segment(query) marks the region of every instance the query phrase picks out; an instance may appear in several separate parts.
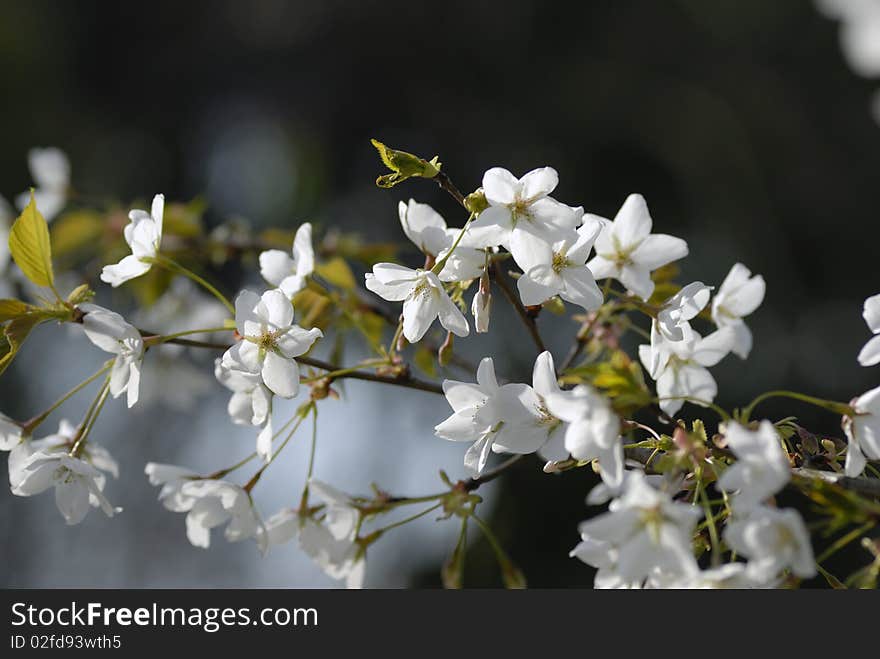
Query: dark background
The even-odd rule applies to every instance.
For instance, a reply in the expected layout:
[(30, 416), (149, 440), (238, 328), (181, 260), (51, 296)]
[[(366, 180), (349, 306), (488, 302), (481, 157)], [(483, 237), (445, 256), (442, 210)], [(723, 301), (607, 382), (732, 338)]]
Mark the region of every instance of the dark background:
[[(208, 3), (14, 2), (0, 1), (0, 190), (7, 199), (30, 184), (23, 154), (33, 145), (59, 145), (72, 157), (74, 186), (83, 195), (133, 200), (160, 190), (175, 200), (206, 194), (212, 221), (240, 214), (259, 225), (297, 226), (303, 220), (401, 241), (395, 203), (410, 196), (433, 204), (454, 224), (463, 221), (453, 203), (428, 183), (416, 181), (386, 192), (371, 183), (381, 170), (370, 137), (428, 156), (439, 154), (446, 170), (464, 191), (475, 189), (485, 168), (500, 164), (518, 173), (549, 163), (561, 173), (556, 198), (611, 217), (629, 192), (642, 192), (648, 201), (657, 230), (687, 239), (692, 254), (683, 264), (683, 278), (717, 285), (737, 259), (768, 280), (765, 304), (750, 320), (756, 347), (745, 364), (732, 355), (714, 370), (723, 407), (739, 406), (766, 389), (787, 388), (845, 401), (877, 384), (877, 371), (858, 367), (855, 356), (869, 334), (860, 316), (863, 298), (877, 292), (877, 177), (880, 170), (880, 130), (868, 112), (873, 83), (850, 72), (840, 52), (836, 26), (805, 0), (713, 0), (572, 2), (222, 1)], [(576, 541), (575, 524), (587, 514), (583, 502), (590, 475), (542, 476), (531, 461), (501, 486), (493, 516), (498, 532), (535, 586), (589, 584), (590, 569), (563, 558)], [(478, 358), (490, 344), (502, 372), (513, 378), (528, 378), (532, 357), (522, 328), (498, 322), (489, 344), (481, 338), (463, 349)], [(794, 404), (767, 404), (763, 412), (773, 417), (795, 414), (812, 430), (840, 435), (837, 418)], [(470, 564), (472, 585), (496, 584), (495, 570), (479, 547)], [(575, 324), (546, 329), (557, 360), (562, 358)], [(437, 583), (435, 564), (413, 574), (411, 583)], [(3, 398), (25, 406), (9, 381), (3, 383)], [(6, 543), (16, 543), (10, 520)]]

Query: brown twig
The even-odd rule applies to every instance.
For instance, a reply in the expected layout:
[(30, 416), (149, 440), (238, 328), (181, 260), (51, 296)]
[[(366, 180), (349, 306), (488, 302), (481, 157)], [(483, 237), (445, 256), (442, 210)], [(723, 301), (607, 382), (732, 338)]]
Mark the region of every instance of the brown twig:
[(495, 264), (493, 267), (495, 282), (501, 290), (504, 296), (513, 307), (525, 325), (539, 353), (544, 352), (546, 349), (537, 327), (535, 320), (528, 313), (517, 296), (512, 290), (507, 282), (506, 277), (502, 268)]

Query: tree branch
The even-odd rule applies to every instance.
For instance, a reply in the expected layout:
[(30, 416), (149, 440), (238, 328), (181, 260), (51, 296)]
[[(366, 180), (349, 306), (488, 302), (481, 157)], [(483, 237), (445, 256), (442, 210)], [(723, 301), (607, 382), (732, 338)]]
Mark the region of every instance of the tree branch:
[(534, 318), (530, 316), (515, 293), (511, 289), (506, 280), (506, 276), (497, 263), (493, 267), (494, 275), (494, 280), (507, 300), (514, 308), (526, 327), (539, 353), (544, 352), (546, 349), (539, 332)]

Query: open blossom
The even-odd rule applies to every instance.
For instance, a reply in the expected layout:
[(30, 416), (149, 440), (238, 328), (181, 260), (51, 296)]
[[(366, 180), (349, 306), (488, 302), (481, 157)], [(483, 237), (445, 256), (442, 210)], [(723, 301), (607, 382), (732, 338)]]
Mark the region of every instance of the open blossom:
[(255, 539), (261, 551), (265, 552), (268, 540), (264, 523), (254, 507), (249, 494), (242, 487), (227, 481), (200, 478), (188, 470), (171, 465), (149, 463), (145, 470), (152, 485), (161, 486), (160, 499), (165, 507), (174, 512), (186, 512), (186, 528), (187, 538), (193, 546), (206, 548), (210, 546), (211, 529), (225, 525), (224, 535), (228, 542), (236, 542), (251, 538)]
[(259, 373), (263, 383), (273, 393), (284, 398), (291, 398), (297, 395), (299, 388), (299, 369), (295, 358), (307, 352), (315, 341), (323, 335), (320, 329), (314, 328), (306, 330), (294, 323), (294, 309), (287, 295), (279, 289), (272, 289), (260, 296), (249, 290), (241, 291), (235, 302), (237, 331), (244, 338), (229, 349), (222, 358), (222, 364), (240, 364), (247, 373)]
[[(65, 153), (59, 149), (54, 147), (34, 148), (28, 152), (28, 165), (35, 185), (34, 196), (37, 208), (46, 220), (51, 221), (63, 208), (67, 200), (71, 169), (69, 160)], [(31, 193), (27, 190), (16, 197), (16, 205), (22, 210), (26, 207), (30, 200)]]
[(517, 280), (518, 288), (523, 304), (529, 306), (541, 304), (556, 295), (587, 310), (595, 310), (603, 304), (603, 295), (596, 284), (593, 274), (586, 264), (595, 239), (602, 228), (601, 222), (593, 221), (585, 224), (575, 231), (567, 231), (551, 243), (524, 232), (515, 233), (511, 240), (511, 247), (524, 274)]
[(580, 225), (583, 217), (583, 209), (570, 207), (548, 196), (558, 186), (558, 175), (555, 169), (547, 167), (532, 170), (519, 179), (506, 169), (494, 167), (484, 173), (482, 187), (488, 204), (471, 226), (487, 246), (502, 245), (510, 250), (519, 264), (518, 246), (526, 243), (526, 239), (512, 240), (515, 235), (524, 233), (551, 242), (560, 234), (574, 229)]
[(660, 407), (666, 414), (673, 415), (681, 408), (686, 398), (692, 398), (694, 403), (700, 404), (700, 401), (712, 402), (717, 394), (717, 384), (707, 368), (715, 365), (730, 352), (733, 341), (733, 331), (729, 328), (722, 328), (705, 337), (701, 336), (693, 330), (687, 339), (677, 342), (666, 343), (656, 369), (652, 374), (653, 358), (651, 346), (646, 344), (639, 345), (639, 356), (642, 363), (656, 381)]
[(845, 472), (847, 476), (854, 477), (859, 475), (864, 471), (867, 460), (880, 460), (880, 386), (863, 394), (850, 403), (856, 413), (852, 416), (843, 416), (842, 425), (848, 439), (848, 446), (845, 465)]
[(430, 271), (420, 269), (416, 270), (390, 263), (379, 263), (374, 266), (372, 273), (365, 274), (365, 285), (371, 291), (389, 301), (403, 301), (403, 336), (411, 343), (418, 342), (437, 318), (444, 328), (458, 336), (464, 337), (470, 333), (468, 323), (461, 311), (450, 298), (437, 275)]
[(304, 223), (297, 229), (293, 243), (291, 254), (275, 249), (264, 251), (259, 256), (260, 271), (263, 278), (272, 285), (282, 290), (290, 298), (305, 287), (307, 278), (314, 270), (315, 259), (312, 243), (312, 227), (310, 223)]
[(244, 363), (237, 361), (238, 352), (228, 351), (223, 357), (215, 360), (215, 378), (233, 393), (228, 403), (227, 409), (233, 423), (240, 425), (251, 425), (260, 427), (255, 450), (267, 462), (271, 457), (271, 447), (273, 432), (271, 420), (273, 394), (264, 384), (260, 371), (249, 371)]
[(554, 393), (546, 396), (547, 407), (551, 414), (565, 422), (564, 435), (564, 450), (577, 460), (597, 460), (600, 468), (600, 474), (604, 482), (613, 487), (619, 486), (623, 480), (624, 462), (622, 443), (620, 439), (620, 420), (607, 399), (589, 385), (578, 385), (573, 390)]
[(713, 320), (718, 327), (732, 327), (735, 333), (735, 340), (731, 351), (742, 359), (748, 358), (753, 342), (751, 331), (742, 319), (754, 312), (762, 304), (766, 290), (766, 283), (761, 275), (752, 276), (750, 270), (740, 263), (735, 263), (722, 283), (712, 302), (711, 312)]
[(158, 255), (162, 238), (164, 207), (164, 195), (158, 194), (154, 196), (150, 212), (134, 209), (129, 214), (130, 223), (124, 228), (123, 235), (132, 252), (116, 264), (104, 266), (100, 277), (102, 281), (110, 284), (115, 288), (125, 282), (138, 277), (149, 271), (153, 263), (149, 261)]
[(66, 451), (43, 449), (33, 453), (16, 466), (16, 479), (12, 488), (12, 493), (18, 496), (34, 496), (54, 486), (56, 505), (68, 524), (73, 525), (80, 523), (85, 517), (91, 506), (100, 507), (109, 518), (122, 510), (112, 506), (103, 494), (103, 490), (106, 480), (104, 476), (96, 467), (82, 459), (72, 456)]
[(438, 275), (439, 279), (444, 282), (467, 281), (480, 277), (485, 268), (486, 254), (483, 243), (476, 239), (473, 229), (466, 232), (450, 256), (449, 254), (462, 229), (448, 228), (443, 217), (430, 206), (410, 199), (408, 203), (400, 202), (398, 208), (401, 225), (406, 236), (428, 257), (439, 261), (449, 256)]
[[(644, 198), (638, 194), (630, 194), (612, 222), (602, 217), (597, 218), (605, 224), (594, 245), (596, 256), (587, 264), (596, 279), (614, 278), (645, 301), (650, 297), (654, 289), (654, 283), (651, 279), (651, 271), (688, 255), (688, 246), (684, 240), (665, 234), (651, 234), (652, 220)], [(599, 216), (587, 215), (584, 219), (595, 218)]]
[(796, 575), (803, 578), (808, 578), (816, 575), (815, 561), (808, 532), (800, 515), (796, 510), (788, 509), (781, 510), (760, 505), (744, 517), (736, 517), (728, 523), (724, 535), (725, 542), (737, 553), (749, 559), (746, 572), (749, 577), (758, 581), (774, 579), (783, 569), (789, 568)]
[(116, 356), (111, 371), (109, 390), (111, 395), (115, 398), (119, 397), (123, 392), (127, 392), (127, 404), (130, 409), (138, 400), (142, 362), (144, 354), (144, 342), (138, 330), (124, 320), (122, 316), (114, 312), (93, 304), (81, 304), (78, 308), (85, 314), (83, 318), (83, 328), (90, 341), (99, 348)]
[(632, 472), (624, 481), (621, 495), (611, 503), (608, 512), (581, 523), (579, 529), (583, 542), (596, 543), (605, 550), (615, 550), (608, 557), (609, 562), (613, 559), (615, 573), (625, 582), (637, 582), (648, 578), (656, 569), (668, 576), (696, 574), (699, 570), (692, 549), (692, 532), (703, 511), (692, 505), (674, 502), (668, 494), (652, 487), (640, 472)]
[(669, 351), (665, 344), (669, 342), (679, 342), (692, 337), (692, 331), (689, 321), (698, 315), (709, 301), (711, 288), (698, 281), (687, 285), (663, 304), (652, 324), (650, 337), (651, 359), (649, 374), (655, 378), (662, 358)]
[(760, 423), (758, 430), (752, 431), (735, 422), (729, 422), (725, 431), (725, 436), (728, 445), (738, 460), (722, 473), (717, 485), (725, 492), (736, 492), (732, 502), (737, 512), (751, 509), (783, 488), (791, 479), (791, 469), (787, 455), (782, 448), (778, 434), (772, 423), (765, 420)]
[(872, 366), (880, 363), (880, 293), (866, 299), (864, 303), (863, 314), (864, 319), (870, 330), (874, 335), (863, 347), (858, 356), (859, 363), (863, 366)]
[(655, 587), (670, 589), (742, 589), (773, 588), (776, 584), (776, 579), (757, 579), (748, 571), (746, 563), (734, 562), (703, 570), (695, 574), (670, 580), (659, 580), (654, 583)]
[(324, 503), (325, 509), (323, 520), (317, 521), (310, 518), (305, 519), (299, 531), (299, 545), (332, 579), (344, 579), (348, 588), (362, 588), (364, 579), (366, 564), (364, 551), (357, 541), (357, 534), (360, 514), (348, 496), (329, 485), (312, 478), (309, 482), (309, 492), (314, 494)]
[[(549, 433), (560, 422), (547, 413), (541, 396), (529, 385), (514, 383), (498, 386), (491, 358), (484, 358), (478, 367), (476, 384), (445, 380), (442, 387), (454, 414), (435, 427), (435, 435), (453, 441), (469, 441), (474, 443), (465, 454), (465, 467), (476, 473), (482, 472), (492, 451), (522, 454), (535, 452), (547, 442)], [(539, 357), (535, 369), (539, 387), (543, 388), (548, 377), (546, 373), (546, 358)], [(552, 376), (553, 384), (546, 382), (548, 388), (555, 386), (555, 372)], [(548, 366), (552, 371), (552, 361)]]

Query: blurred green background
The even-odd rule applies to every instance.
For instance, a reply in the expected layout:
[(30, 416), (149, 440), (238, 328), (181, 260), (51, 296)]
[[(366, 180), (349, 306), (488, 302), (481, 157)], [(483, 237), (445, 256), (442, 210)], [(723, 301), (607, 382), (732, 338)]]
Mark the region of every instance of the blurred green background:
[[(74, 187), (85, 196), (143, 200), (158, 191), (181, 201), (202, 194), (209, 200), (208, 222), (242, 215), (257, 225), (295, 227), (304, 220), (363, 233), (371, 238), (403, 241), (396, 218), (396, 201), (410, 197), (431, 203), (455, 225), (466, 219), (432, 184), (416, 181), (387, 192), (372, 185), (381, 170), (369, 137), (427, 156), (439, 154), (446, 170), (466, 192), (478, 186), (483, 170), (499, 164), (519, 173), (549, 163), (561, 173), (556, 198), (611, 217), (630, 191), (646, 195), (657, 231), (680, 235), (691, 244), (682, 277), (717, 285), (737, 259), (764, 276), (769, 286), (764, 306), (750, 319), (756, 345), (747, 363), (730, 356), (714, 372), (721, 392), (717, 402), (731, 408), (768, 389), (787, 388), (845, 401), (877, 384), (878, 370), (861, 369), (854, 358), (869, 334), (860, 315), (862, 300), (878, 290), (877, 178), (880, 173), (880, 129), (868, 112), (873, 83), (850, 72), (840, 52), (836, 25), (805, 0), (672, 0), (449, 2), (358, 1), (284, 2), (280, 0), (128, 3), (1, 0), (0, 5), (0, 192), (9, 199), (30, 184), (24, 156), (31, 146), (61, 146), (72, 158)], [(589, 473), (547, 477), (529, 459), (493, 492), (493, 525), (534, 586), (591, 584), (591, 569), (565, 556), (577, 540), (576, 523), (588, 515), (583, 499), (593, 480)], [(31, 544), (86, 541), (20, 533), (30, 522), (9, 495), (3, 495), (4, 545), (19, 564), (0, 568), (10, 585), (48, 584), (30, 577)], [(506, 376), (528, 378), (532, 353), (521, 327), (498, 321), (489, 340), (458, 343), (474, 358), (491, 349)], [(0, 384), (4, 410), (37, 408), (43, 398), (34, 369), (18, 368)], [(797, 415), (809, 429), (840, 436), (839, 419), (794, 404), (766, 404), (767, 416)], [(399, 578), (370, 585), (437, 585), (439, 562), (411, 564)], [(500, 583), (485, 547), (478, 543), (469, 565), (469, 585)], [(545, 329), (556, 357), (561, 360), (576, 325), (558, 321)], [(151, 585), (157, 581), (121, 571), (109, 584)], [(426, 479), (449, 464), (419, 465)], [(444, 410), (435, 406), (423, 422), (430, 427)], [(162, 517), (179, 537), (182, 519)], [(211, 571), (197, 585), (218, 582)], [(228, 570), (246, 569), (229, 557)], [(147, 546), (142, 562), (158, 555)], [(863, 557), (842, 553), (840, 563)]]

